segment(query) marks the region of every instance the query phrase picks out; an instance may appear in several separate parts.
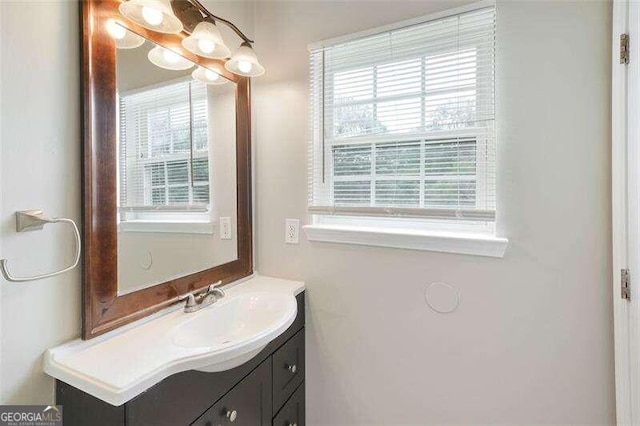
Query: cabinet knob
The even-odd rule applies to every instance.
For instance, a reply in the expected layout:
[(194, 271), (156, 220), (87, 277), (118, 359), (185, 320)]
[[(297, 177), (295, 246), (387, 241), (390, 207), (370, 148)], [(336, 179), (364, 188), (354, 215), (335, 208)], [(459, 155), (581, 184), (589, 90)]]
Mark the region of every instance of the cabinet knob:
[(293, 374), (295, 374), (297, 371), (297, 366), (295, 364), (291, 365), (288, 365), (287, 363), (286, 368)]
[(236, 420), (237, 416), (237, 411), (235, 410), (227, 410), (225, 415), (230, 422), (234, 422)]

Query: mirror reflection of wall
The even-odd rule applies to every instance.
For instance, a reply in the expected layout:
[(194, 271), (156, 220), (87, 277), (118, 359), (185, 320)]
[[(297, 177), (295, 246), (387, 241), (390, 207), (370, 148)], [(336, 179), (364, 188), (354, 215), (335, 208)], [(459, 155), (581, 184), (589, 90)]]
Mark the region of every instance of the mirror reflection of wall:
[(237, 259), (235, 115), (235, 84), (209, 70), (201, 68), (177, 54), (143, 39), (143, 43), (133, 48), (117, 48), (118, 135), (118, 293), (123, 294), (226, 263)]

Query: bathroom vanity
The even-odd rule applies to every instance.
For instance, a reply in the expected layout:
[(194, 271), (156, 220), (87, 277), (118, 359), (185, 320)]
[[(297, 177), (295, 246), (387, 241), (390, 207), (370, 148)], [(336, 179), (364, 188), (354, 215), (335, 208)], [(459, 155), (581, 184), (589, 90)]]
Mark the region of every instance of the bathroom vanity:
[[(241, 425), (271, 425), (288, 426), (304, 424), (304, 373), (305, 369), (304, 322), (304, 285), (298, 282), (262, 277), (256, 277), (229, 289), (225, 298), (195, 314), (190, 314), (177, 310), (89, 341), (74, 341), (48, 351), (45, 357), (45, 371), (56, 378), (56, 403), (63, 406), (65, 425), (215, 425), (231, 423)], [(236, 310), (229, 323), (216, 327), (216, 322), (212, 323), (213, 334), (197, 329), (197, 318), (225, 308), (247, 294), (251, 295), (252, 303)], [(260, 306), (260, 295), (288, 294), (295, 306), (291, 317), (285, 312), (274, 322), (269, 320)], [(190, 328), (195, 332), (191, 339), (203, 335), (207, 342), (215, 341), (214, 335), (226, 342), (236, 339), (222, 346), (198, 346), (197, 354), (170, 347), (184, 343), (174, 331), (187, 334)], [(273, 310), (274, 300), (269, 299), (264, 309)], [(242, 334), (245, 329), (253, 330), (248, 334)], [(177, 320), (176, 326), (168, 325)]]
[[(83, 117), (84, 126), (83, 199), (83, 328), (81, 338), (51, 349), (44, 354), (44, 371), (56, 379), (56, 404), (63, 405), (64, 425), (173, 425), (268, 425), (295, 426), (304, 424), (305, 319), (304, 310), (304, 283), (256, 275), (253, 264), (250, 75), (233, 65), (233, 59), (201, 56), (190, 49), (194, 26), (205, 21), (203, 6), (197, 1), (180, 0), (152, 3), (163, 6), (157, 25), (135, 18), (142, 1), (86, 0), (82, 2)], [(185, 24), (183, 31), (166, 30), (163, 15), (169, 22)], [(241, 50), (246, 60), (250, 47), (246, 42)]]

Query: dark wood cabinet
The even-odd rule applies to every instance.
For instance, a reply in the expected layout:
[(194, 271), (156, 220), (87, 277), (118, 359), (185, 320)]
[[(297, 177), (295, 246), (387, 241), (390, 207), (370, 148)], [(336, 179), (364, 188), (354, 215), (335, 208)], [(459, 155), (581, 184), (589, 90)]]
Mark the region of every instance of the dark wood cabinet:
[(304, 292), (297, 296), (298, 314), (292, 325), (255, 357), (243, 365), (230, 370), (214, 373), (187, 371), (170, 376), (121, 406), (115, 407), (60, 381), (56, 382), (56, 403), (64, 406), (64, 426), (144, 426), (217, 425), (265, 426), (271, 424), (281, 426), (304, 425), (304, 316)]
[(272, 418), (271, 362), (269, 358), (244, 379), (192, 424), (196, 426), (219, 426), (231, 423), (240, 426), (270, 426)]
[(305, 364), (304, 341), (304, 332), (302, 329), (286, 343), (275, 352), (272, 357), (273, 363), (273, 402), (274, 410), (279, 410), (304, 379)]
[(293, 394), (273, 419), (273, 426), (305, 426), (305, 389), (304, 384), (300, 384)]

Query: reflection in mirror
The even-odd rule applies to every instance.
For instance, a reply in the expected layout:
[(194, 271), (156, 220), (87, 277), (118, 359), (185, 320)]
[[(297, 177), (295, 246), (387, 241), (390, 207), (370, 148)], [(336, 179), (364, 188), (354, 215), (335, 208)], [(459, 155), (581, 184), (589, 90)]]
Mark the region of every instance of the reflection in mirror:
[(116, 42), (120, 46), (117, 50), (118, 145), (118, 294), (124, 294), (217, 266), (237, 259), (237, 230), (235, 84), (211, 70), (201, 68), (179, 55), (126, 30)]

